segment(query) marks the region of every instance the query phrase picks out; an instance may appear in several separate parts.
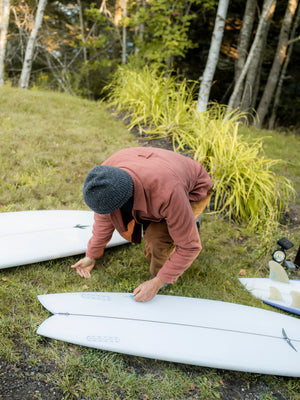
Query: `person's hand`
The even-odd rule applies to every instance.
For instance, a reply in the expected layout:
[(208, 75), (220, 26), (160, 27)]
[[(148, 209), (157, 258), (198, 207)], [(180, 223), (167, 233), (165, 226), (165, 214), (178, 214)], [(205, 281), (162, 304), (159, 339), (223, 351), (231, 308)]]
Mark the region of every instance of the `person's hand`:
[(76, 269), (77, 273), (82, 277), (86, 278), (90, 278), (91, 276), (90, 271), (91, 273), (91, 271), (95, 265), (96, 260), (88, 257), (84, 257), (75, 264), (71, 266), (71, 268)]
[(142, 283), (135, 289), (133, 293), (134, 297), (134, 300), (140, 302), (145, 302), (150, 300), (156, 295), (160, 288), (164, 285), (163, 281), (156, 277), (152, 279)]

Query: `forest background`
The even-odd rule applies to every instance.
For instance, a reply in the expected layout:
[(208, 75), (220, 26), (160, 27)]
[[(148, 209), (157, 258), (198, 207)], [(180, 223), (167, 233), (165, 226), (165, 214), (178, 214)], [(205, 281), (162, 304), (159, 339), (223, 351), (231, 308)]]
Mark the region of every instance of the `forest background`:
[(133, 69), (147, 65), (172, 74), (179, 80), (185, 79), (191, 84), (198, 99), (198, 110), (205, 110), (209, 101), (230, 105), (255, 116), (250, 122), (257, 126), (272, 129), (279, 126), (297, 131), (299, 127), (300, 91), (300, 58), (299, 25), (300, 8), (297, 0), (220, 0), (138, 0), (64, 1), (38, 0), (0, 0), (0, 84), (10, 83), (14, 86), (47, 88), (94, 99), (103, 98), (105, 86), (111, 81), (113, 72), (121, 65), (129, 64)]

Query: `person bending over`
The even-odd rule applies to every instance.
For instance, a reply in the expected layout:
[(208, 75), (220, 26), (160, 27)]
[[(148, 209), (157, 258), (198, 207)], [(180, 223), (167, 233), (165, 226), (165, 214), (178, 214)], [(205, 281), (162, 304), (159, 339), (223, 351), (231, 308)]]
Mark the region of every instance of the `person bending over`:
[(135, 301), (150, 301), (164, 285), (174, 283), (192, 263), (202, 249), (198, 230), (195, 219), (205, 208), (212, 193), (212, 182), (207, 172), (201, 164), (189, 158), (172, 151), (156, 148), (145, 148), (135, 147), (120, 150), (107, 159), (103, 164), (96, 166), (87, 174), (83, 188), (83, 198), (88, 207), (95, 212), (92, 236), (89, 241), (85, 257), (72, 266), (80, 276), (88, 278), (98, 258), (103, 255), (105, 246), (110, 240), (115, 228), (126, 240), (140, 244), (142, 235), (145, 243), (144, 254), (150, 266), (150, 272), (152, 278), (142, 283), (133, 291)]

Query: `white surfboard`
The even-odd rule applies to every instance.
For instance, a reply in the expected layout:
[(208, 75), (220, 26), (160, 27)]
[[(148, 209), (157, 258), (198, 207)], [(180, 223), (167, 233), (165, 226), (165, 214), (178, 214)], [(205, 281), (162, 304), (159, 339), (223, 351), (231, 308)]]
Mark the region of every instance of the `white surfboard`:
[(145, 303), (136, 302), (128, 293), (91, 293), (85, 292), (42, 295), (38, 296), (40, 301), (53, 315), (42, 323), (36, 333), (47, 337), (85, 346), (132, 355), (201, 366), (260, 373), (300, 377), (300, 320), (273, 312), (246, 306), (217, 301), (183, 297), (158, 295), (150, 301)]
[[(85, 253), (89, 239), (92, 235), (92, 229), (94, 217), (94, 213), (90, 211), (66, 210), (43, 210), (39, 211), (27, 211), (0, 213), (0, 268), (7, 268), (22, 265)], [(107, 247), (123, 244), (128, 242), (124, 239), (115, 231), (112, 238)]]
[(290, 280), (282, 266), (274, 261), (269, 261), (270, 273), (269, 278), (239, 278), (240, 282), (250, 291), (252, 295), (270, 305), (291, 313), (298, 315), (300, 315), (300, 281), (296, 280)]

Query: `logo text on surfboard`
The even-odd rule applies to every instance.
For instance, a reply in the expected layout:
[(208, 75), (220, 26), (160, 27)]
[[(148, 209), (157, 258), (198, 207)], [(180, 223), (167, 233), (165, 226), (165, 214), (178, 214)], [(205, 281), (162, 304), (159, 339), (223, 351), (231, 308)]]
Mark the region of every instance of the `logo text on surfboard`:
[(116, 343), (120, 342), (120, 337), (112, 336), (87, 336), (86, 338), (88, 342), (93, 342), (110, 343)]
[(81, 296), (82, 298), (94, 300), (107, 301), (111, 301), (111, 300), (110, 296), (106, 295), (103, 295), (95, 293), (82, 293)]

